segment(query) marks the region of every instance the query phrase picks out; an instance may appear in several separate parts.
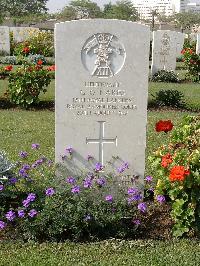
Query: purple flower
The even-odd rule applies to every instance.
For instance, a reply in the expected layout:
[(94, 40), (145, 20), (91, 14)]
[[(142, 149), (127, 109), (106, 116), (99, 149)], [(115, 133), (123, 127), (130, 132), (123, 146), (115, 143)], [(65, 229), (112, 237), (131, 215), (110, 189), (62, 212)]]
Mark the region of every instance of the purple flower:
[(2, 185), (0, 185), (0, 191), (3, 191), (4, 190), (4, 186)]
[(0, 230), (2, 230), (6, 227), (6, 223), (0, 220)]
[(153, 178), (152, 176), (148, 176), (144, 179), (148, 182), (152, 182)]
[(141, 223), (139, 219), (136, 219), (132, 221), (135, 225), (140, 225)]
[(4, 229), (6, 225), (6, 223), (0, 220), (0, 230)]
[(34, 168), (36, 168), (38, 166), (36, 162), (34, 163), (33, 163), (31, 167)]
[(55, 190), (52, 188), (48, 188), (47, 190), (46, 188), (45, 194), (48, 196), (53, 196), (51, 195), (55, 194)]
[(122, 167), (118, 167), (117, 170), (118, 173), (122, 173), (126, 170)]
[(118, 173), (123, 173), (127, 168), (128, 170), (129, 166), (128, 162), (126, 162), (121, 165), (123, 166), (118, 167), (117, 170)]
[(142, 196), (139, 194), (137, 194), (129, 198), (128, 199), (128, 204), (130, 204), (134, 201), (138, 201), (142, 199)]
[(161, 195), (157, 195), (156, 200), (160, 203), (161, 203), (165, 202), (166, 198), (165, 200), (165, 196)]
[(38, 212), (34, 209), (33, 209), (29, 211), (28, 216), (32, 218), (37, 215)]
[(106, 179), (104, 177), (100, 177), (100, 178), (96, 180), (97, 184), (100, 186), (104, 186), (106, 183)]
[(138, 193), (138, 189), (136, 188), (128, 188), (128, 191), (127, 192), (129, 195)]
[(67, 153), (69, 153), (71, 155), (73, 152), (73, 148), (70, 146), (66, 148)]
[(48, 160), (47, 165), (48, 163), (49, 168), (50, 167), (53, 165), (53, 161), (52, 160)]
[(83, 186), (86, 188), (91, 188), (92, 184), (92, 180), (90, 178), (86, 178), (83, 183)]
[(91, 160), (95, 159), (94, 158), (92, 155), (88, 155), (87, 158), (88, 161)]
[(31, 169), (30, 165), (26, 164), (25, 163), (22, 167), (22, 169), (26, 170), (30, 170)]
[(127, 169), (129, 168), (129, 163), (127, 162), (124, 163), (124, 168)]
[(24, 218), (25, 214), (24, 210), (18, 210), (17, 214), (18, 212), (18, 217), (20, 218)]
[(12, 184), (18, 183), (16, 182), (18, 181), (17, 178), (13, 177), (12, 177), (9, 179), (9, 183)]
[(144, 213), (145, 211), (146, 213), (147, 207), (146, 203), (143, 202), (138, 204), (138, 209), (142, 212)]
[(111, 202), (113, 201), (113, 196), (111, 195), (107, 195), (105, 198), (106, 201)]
[(35, 201), (36, 198), (36, 194), (32, 193), (29, 193), (27, 197), (27, 200), (31, 202)]
[(28, 175), (25, 169), (23, 169), (23, 168), (19, 170), (19, 175), (25, 178), (29, 177), (28, 176)]
[(80, 193), (80, 186), (74, 186), (71, 190), (71, 191), (73, 194), (77, 194)]
[(154, 188), (152, 187), (147, 190), (150, 192), (154, 192)]
[(95, 166), (95, 171), (98, 172), (103, 170), (103, 165), (100, 163), (96, 163)]
[(75, 178), (71, 177), (69, 177), (66, 179), (66, 183), (70, 184), (74, 184), (76, 182)]
[(89, 215), (86, 215), (84, 219), (86, 221), (88, 221), (92, 219), (93, 218)]
[(31, 145), (32, 149), (39, 149), (40, 145), (38, 143), (34, 143)]
[(28, 155), (29, 154), (25, 151), (21, 151), (19, 154), (19, 157), (24, 158), (26, 158)]
[(28, 206), (29, 208), (30, 202), (30, 201), (26, 199), (27, 200), (24, 200), (22, 201), (23, 207), (27, 208)]
[(16, 218), (16, 215), (14, 211), (11, 210), (7, 212), (5, 216), (7, 219), (7, 220), (12, 221)]

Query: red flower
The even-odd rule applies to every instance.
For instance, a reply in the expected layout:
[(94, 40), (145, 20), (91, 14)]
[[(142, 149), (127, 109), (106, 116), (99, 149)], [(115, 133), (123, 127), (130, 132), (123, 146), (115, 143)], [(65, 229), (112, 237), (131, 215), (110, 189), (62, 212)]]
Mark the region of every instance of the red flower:
[(171, 182), (178, 181), (184, 181), (185, 177), (185, 176), (190, 174), (190, 171), (185, 169), (184, 166), (174, 166), (171, 170), (170, 172), (169, 179)]
[(171, 131), (173, 127), (173, 125), (171, 121), (172, 120), (163, 121), (161, 120), (156, 123), (156, 127), (155, 128), (157, 132), (165, 131), (163, 132), (167, 133), (169, 131)]
[(169, 164), (171, 164), (173, 161), (172, 157), (169, 153), (165, 155), (162, 157), (162, 159), (161, 163), (162, 167), (167, 168)]
[(9, 65), (3, 68), (5, 69), (3, 70), (7, 71), (11, 71), (13, 68), (13, 66), (11, 65)]
[(53, 66), (50, 66), (46, 69), (49, 71), (55, 71), (55, 65), (51, 65)]
[(40, 58), (37, 62), (37, 65), (42, 65), (43, 63), (43, 62)]
[(42, 67), (41, 65), (36, 65), (35, 67), (35, 71), (36, 69), (37, 71), (43, 68)]
[(181, 54), (184, 54), (186, 51), (184, 48), (181, 52)]
[(30, 52), (30, 48), (28, 47), (24, 47), (23, 50), (24, 53), (27, 54)]

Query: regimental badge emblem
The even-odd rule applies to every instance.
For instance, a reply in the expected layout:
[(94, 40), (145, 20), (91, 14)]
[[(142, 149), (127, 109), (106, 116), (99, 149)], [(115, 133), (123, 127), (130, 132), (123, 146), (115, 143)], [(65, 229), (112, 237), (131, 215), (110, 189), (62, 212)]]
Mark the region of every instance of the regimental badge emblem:
[(124, 46), (119, 41), (117, 37), (109, 33), (97, 33), (90, 37), (85, 43), (82, 49), (81, 56), (82, 62), (86, 70), (93, 76), (101, 78), (106, 78), (111, 77), (117, 74), (122, 69), (125, 62), (126, 55)]

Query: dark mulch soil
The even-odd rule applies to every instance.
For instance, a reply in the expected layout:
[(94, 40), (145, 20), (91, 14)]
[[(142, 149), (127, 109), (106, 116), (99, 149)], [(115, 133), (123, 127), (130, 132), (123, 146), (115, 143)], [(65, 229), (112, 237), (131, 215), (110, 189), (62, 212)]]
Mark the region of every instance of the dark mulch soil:
[(147, 216), (142, 217), (142, 221), (140, 226), (138, 229), (137, 237), (140, 239), (155, 239), (168, 240), (172, 238), (172, 230), (173, 222), (170, 216), (171, 209), (169, 204), (165, 203), (161, 205), (156, 207), (149, 212)]

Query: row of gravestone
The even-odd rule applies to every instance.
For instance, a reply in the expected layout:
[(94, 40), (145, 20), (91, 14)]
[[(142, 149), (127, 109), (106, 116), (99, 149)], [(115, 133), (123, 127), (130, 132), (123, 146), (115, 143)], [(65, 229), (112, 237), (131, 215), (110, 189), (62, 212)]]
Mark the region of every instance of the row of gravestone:
[[(162, 69), (169, 70), (175, 70), (176, 64), (176, 57), (181, 56), (181, 51), (183, 47), (185, 37), (185, 34), (178, 32), (170, 31), (166, 31), (158, 30), (160, 31), (153, 32), (150, 37), (153, 41), (152, 56), (152, 63), (151, 70), (152, 74), (156, 73), (157, 71)], [(38, 28), (22, 27), (0, 27), (0, 54), (10, 54), (10, 40), (9, 31), (13, 32), (13, 40), (16, 42), (21, 42), (27, 39), (28, 35), (32, 32), (40, 30)], [(200, 34), (192, 35), (191, 36), (193, 40), (197, 39), (196, 51), (199, 55), (200, 51)]]
[(0, 26), (0, 54), (10, 55), (10, 32), (14, 33), (13, 34), (13, 41), (17, 43), (25, 41), (29, 35), (34, 33), (35, 32), (39, 31), (39, 28), (27, 27), (14, 27)]

